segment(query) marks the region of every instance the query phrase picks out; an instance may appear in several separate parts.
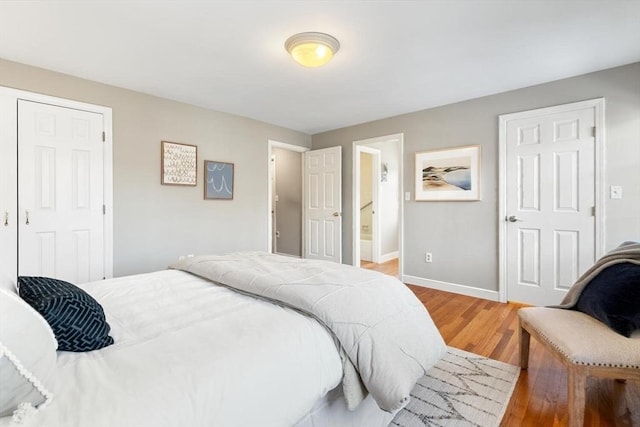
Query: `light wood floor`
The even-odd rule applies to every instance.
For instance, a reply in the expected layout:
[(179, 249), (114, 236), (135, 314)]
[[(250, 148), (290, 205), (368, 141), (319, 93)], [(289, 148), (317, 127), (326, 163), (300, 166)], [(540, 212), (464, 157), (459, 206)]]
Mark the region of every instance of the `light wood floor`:
[[(521, 305), (511, 303), (505, 304), (416, 286), (408, 285), (425, 306), (439, 329), (447, 345), (512, 364), (517, 366), (519, 358), (517, 310)], [(567, 389), (566, 376), (561, 364), (532, 338), (531, 343), (529, 368), (521, 374), (502, 423), (503, 427), (520, 426), (565, 426), (567, 422)], [(640, 382), (627, 381), (623, 384), (610, 380), (590, 378), (588, 382), (585, 427), (626, 426), (640, 427)], [(377, 270), (397, 277), (397, 259), (384, 264), (362, 263), (361, 267)]]

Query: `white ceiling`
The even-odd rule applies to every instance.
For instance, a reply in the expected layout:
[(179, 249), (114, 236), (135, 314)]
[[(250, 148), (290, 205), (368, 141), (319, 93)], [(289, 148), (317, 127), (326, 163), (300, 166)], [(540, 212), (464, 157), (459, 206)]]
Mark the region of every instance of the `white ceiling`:
[[(336, 1), (88, 0), (0, 1), (0, 57), (191, 104), (248, 117), (311, 134), (342, 127), (640, 61), (640, 1), (616, 0), (587, 1), (567, 0)], [(339, 39), (342, 48), (326, 67), (309, 70), (295, 63), (284, 50), (284, 42), (291, 34), (304, 31), (328, 32)]]

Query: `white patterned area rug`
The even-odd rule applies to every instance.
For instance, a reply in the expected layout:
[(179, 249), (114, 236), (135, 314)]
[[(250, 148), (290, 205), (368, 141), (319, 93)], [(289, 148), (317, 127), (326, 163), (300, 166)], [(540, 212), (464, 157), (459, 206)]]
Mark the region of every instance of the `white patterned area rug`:
[(390, 426), (411, 427), (431, 426), (480, 427), (494, 427), (499, 426), (512, 394), (521, 368), (450, 347), (448, 351), (443, 358), (420, 379), (412, 392), (409, 404), (396, 415)]

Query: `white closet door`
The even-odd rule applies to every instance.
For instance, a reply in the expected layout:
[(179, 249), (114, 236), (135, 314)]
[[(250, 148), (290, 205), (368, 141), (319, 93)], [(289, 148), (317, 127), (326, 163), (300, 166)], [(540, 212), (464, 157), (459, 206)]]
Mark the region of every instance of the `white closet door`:
[(543, 110), (537, 115), (509, 120), (506, 125), (507, 193), (507, 266), (508, 300), (536, 305), (558, 305), (575, 280), (595, 262), (595, 221), (594, 212), (596, 187), (595, 172), (595, 106), (583, 108), (567, 107), (562, 111)]
[(103, 209), (104, 199), (103, 166), (103, 137), (104, 123), (102, 114), (20, 100), (18, 104), (18, 275), (39, 275), (58, 278), (76, 283), (102, 279), (104, 275), (104, 232)]
[(17, 146), (16, 142), (17, 134), (17, 112), (15, 99), (4, 95), (2, 86), (0, 89), (0, 215), (1, 220), (0, 227), (0, 280), (6, 277), (14, 281), (17, 274), (17, 253), (16, 249), (17, 235), (16, 204), (17, 196), (17, 166), (16, 162), (17, 156)]

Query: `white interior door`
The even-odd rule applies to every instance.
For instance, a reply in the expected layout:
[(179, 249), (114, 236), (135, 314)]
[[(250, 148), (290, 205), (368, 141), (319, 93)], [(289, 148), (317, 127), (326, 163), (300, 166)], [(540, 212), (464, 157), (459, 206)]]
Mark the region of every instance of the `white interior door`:
[(506, 210), (504, 219), (506, 228), (505, 244), (507, 296), (508, 300), (538, 305), (558, 304), (578, 277), (594, 263), (596, 255), (596, 137), (597, 112), (595, 107), (560, 106), (552, 108), (501, 117), (504, 130), (506, 157)]
[(320, 259), (338, 262), (342, 262), (342, 244), (341, 237), (342, 233), (341, 182), (341, 146), (304, 152), (304, 180), (305, 184), (304, 199), (304, 209), (305, 233), (304, 258)]
[(104, 122), (102, 114), (20, 100), (18, 104), (18, 214), (20, 219), (18, 231), (18, 275), (41, 275), (80, 283), (105, 278), (104, 219), (104, 156), (103, 152)]

